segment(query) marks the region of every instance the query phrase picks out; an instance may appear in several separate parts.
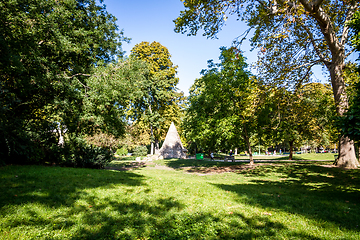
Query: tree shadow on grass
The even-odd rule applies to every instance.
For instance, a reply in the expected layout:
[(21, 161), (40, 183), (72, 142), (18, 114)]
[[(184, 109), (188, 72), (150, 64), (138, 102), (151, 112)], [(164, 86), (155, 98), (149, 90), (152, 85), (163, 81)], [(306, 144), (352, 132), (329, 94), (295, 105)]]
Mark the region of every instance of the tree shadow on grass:
[(213, 167), (228, 166), (239, 165), (239, 163), (228, 162), (216, 161), (206, 160), (186, 159), (165, 159), (160, 162), (167, 166), (176, 169), (178, 169), (186, 167)]
[[(258, 215), (247, 216), (236, 212), (232, 213), (224, 212), (217, 213), (200, 209), (194, 212), (188, 210), (185, 202), (179, 201), (172, 197), (152, 196), (148, 199), (146, 194), (137, 201), (130, 196), (121, 197), (128, 193), (136, 195), (138, 190), (137, 186), (144, 186), (144, 176), (130, 172), (63, 168), (47, 168), (36, 166), (28, 166), (26, 170), (22, 167), (12, 167), (8, 169), (0, 169), (1, 175), (0, 184), (7, 184), (0, 189), (9, 197), (0, 196), (0, 211), (3, 216), (8, 211), (22, 209), (26, 214), (15, 215), (11, 218), (6, 218), (2, 223), (3, 229), (14, 228), (34, 227), (30, 230), (37, 229), (40, 238), (47, 239), (54, 238), (55, 234), (58, 238), (75, 239), (203, 239), (233, 239), (276, 238), (291, 237), (302, 239), (321, 239), (313, 235), (288, 229), (283, 224), (272, 219), (268, 216)], [(252, 204), (256, 204), (257, 196), (252, 193), (250, 188), (240, 191), (238, 187), (227, 185), (216, 185), (221, 188), (236, 192), (240, 195), (244, 192), (249, 195)], [(35, 207), (21, 205), (28, 202), (40, 203), (48, 206), (47, 211), (51, 211), (50, 218)], [(91, 188), (109, 189), (101, 193), (111, 192), (110, 196), (100, 196), (98, 192), (86, 191)], [(123, 185), (121, 192), (113, 185)], [(147, 189), (140, 188), (146, 193)], [(265, 185), (262, 191), (266, 191)]]
[[(329, 168), (313, 165), (299, 165), (290, 164), (278, 166), (264, 166), (253, 169), (247, 172), (241, 172), (244, 176), (253, 178), (249, 184), (213, 184), (223, 190), (235, 192), (239, 197), (239, 201), (245, 197), (246, 203), (275, 211), (279, 210), (291, 213), (302, 215), (310, 219), (317, 220), (325, 224), (330, 223), (335, 224), (341, 228), (358, 231), (360, 223), (360, 185), (359, 170), (347, 170), (336, 168)], [(275, 173), (281, 176), (276, 180), (266, 180), (266, 177)], [(255, 178), (261, 177), (260, 180)]]
[(39, 203), (44, 204), (50, 207), (57, 207), (62, 205), (69, 206), (73, 204), (80, 196), (83, 190), (95, 188), (111, 188), (116, 184), (122, 184), (128, 186), (138, 186), (143, 185), (144, 176), (131, 172), (99, 170), (91, 169), (70, 168), (35, 166), (7, 166), (0, 169), (0, 210), (9, 205), (13, 206), (29, 203)]
[[(180, 211), (184, 205), (175, 202), (171, 199), (163, 199), (164, 205), (159, 205), (155, 207), (148, 204), (134, 204), (126, 205), (114, 203), (108, 203), (107, 206), (111, 205), (114, 209), (122, 214), (117, 217), (110, 217), (106, 214), (98, 215), (99, 214), (88, 215), (84, 220), (89, 224), (93, 225), (102, 224), (98, 229), (89, 229), (83, 228), (71, 239), (250, 239), (276, 236), (278, 230), (282, 230), (284, 228), (282, 224), (274, 222), (269, 219), (260, 216), (255, 218), (247, 218), (240, 214), (236, 214), (225, 216), (216, 216), (210, 213), (203, 212), (199, 212), (191, 214)], [(163, 207), (171, 205), (171, 207)]]

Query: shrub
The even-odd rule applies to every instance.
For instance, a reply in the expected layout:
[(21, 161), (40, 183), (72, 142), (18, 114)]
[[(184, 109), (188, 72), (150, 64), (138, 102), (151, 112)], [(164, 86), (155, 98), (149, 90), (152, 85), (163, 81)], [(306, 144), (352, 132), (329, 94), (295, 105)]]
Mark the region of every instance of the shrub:
[(139, 146), (135, 147), (135, 148), (133, 152), (133, 156), (146, 156), (148, 152), (147, 148), (145, 147), (147, 146)]
[(113, 156), (111, 151), (107, 148), (103, 147), (99, 147), (88, 144), (82, 139), (77, 139), (65, 145), (61, 152), (62, 158), (61, 165), (72, 167), (93, 168), (104, 168), (106, 164), (112, 161)]
[(120, 156), (126, 156), (128, 154), (128, 150), (124, 147), (120, 148), (122, 149), (117, 149), (116, 154)]
[(100, 133), (95, 134), (91, 136), (86, 136), (85, 140), (86, 138), (87, 143), (95, 146), (105, 148), (109, 148), (110, 150), (114, 150), (121, 146), (119, 146), (119, 140), (114, 136), (113, 135), (99, 132)]

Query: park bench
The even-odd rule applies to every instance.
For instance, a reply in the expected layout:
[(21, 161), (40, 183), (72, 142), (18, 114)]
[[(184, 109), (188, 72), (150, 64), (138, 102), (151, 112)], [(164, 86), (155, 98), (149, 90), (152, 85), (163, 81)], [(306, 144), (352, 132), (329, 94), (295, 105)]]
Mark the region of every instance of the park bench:
[(234, 156), (225, 156), (224, 162), (228, 162), (230, 160), (233, 162), (235, 162), (235, 160)]

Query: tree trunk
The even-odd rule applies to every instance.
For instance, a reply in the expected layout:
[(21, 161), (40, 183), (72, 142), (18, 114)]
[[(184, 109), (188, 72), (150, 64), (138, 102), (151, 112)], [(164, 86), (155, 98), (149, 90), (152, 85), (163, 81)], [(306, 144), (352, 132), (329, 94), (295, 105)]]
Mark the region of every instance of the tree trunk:
[(341, 135), (339, 145), (338, 157), (334, 164), (336, 166), (341, 167), (352, 168), (356, 168), (360, 165), (356, 157), (355, 152), (354, 142), (347, 137)]
[(151, 137), (151, 150), (150, 154), (153, 155), (154, 155), (154, 148), (153, 133), (153, 129), (152, 125), (150, 125), (151, 135), (150, 139)]
[[(341, 57), (336, 57), (338, 58), (333, 57), (333, 62), (328, 66), (330, 73), (333, 91), (336, 107), (337, 114), (342, 117), (348, 107), (348, 102), (347, 95), (345, 91), (345, 86), (342, 69), (343, 67), (343, 61)], [(355, 150), (354, 142), (347, 137), (341, 135), (339, 142), (338, 158), (334, 164), (339, 167), (356, 168), (360, 165), (356, 157)]]
[(244, 139), (247, 145), (247, 147), (249, 154), (250, 163), (248, 164), (253, 165), (254, 165), (254, 161), (253, 159), (251, 146), (249, 138), (247, 132), (246, 127), (244, 127), (244, 132), (245, 134)]
[(159, 145), (159, 141), (156, 137), (155, 140), (155, 154), (158, 154), (160, 149)]
[[(317, 24), (321, 31), (331, 53), (331, 61), (328, 61), (313, 40), (312, 43), (317, 54), (321, 60), (326, 66), (328, 69), (330, 74), (337, 114), (342, 117), (348, 106), (348, 102), (347, 95), (345, 91), (345, 85), (343, 77), (343, 68), (345, 60), (345, 43), (347, 42), (349, 30), (349, 26), (345, 25), (341, 36), (337, 35), (330, 17), (321, 9), (321, 1), (299, 0), (305, 9), (310, 12), (312, 17), (317, 21)], [(335, 164), (336, 166), (343, 167), (355, 168), (359, 166), (358, 162), (355, 155), (354, 143), (347, 137), (341, 136), (339, 143), (339, 156)], [(355, 11), (360, 4), (355, 1), (350, 1), (348, 10), (346, 14), (346, 21), (350, 20)]]
[[(154, 142), (153, 127), (151, 119), (150, 121), (150, 128), (151, 134), (150, 138), (151, 144), (151, 150), (150, 154), (153, 155), (154, 155)], [(149, 105), (149, 111), (151, 116), (152, 116), (152, 112), (151, 103)]]
[(289, 141), (289, 146), (290, 144), (289, 149), (290, 147), (289, 151), (290, 149), (289, 160), (293, 160), (293, 146), (294, 140), (290, 140), (292, 141)]

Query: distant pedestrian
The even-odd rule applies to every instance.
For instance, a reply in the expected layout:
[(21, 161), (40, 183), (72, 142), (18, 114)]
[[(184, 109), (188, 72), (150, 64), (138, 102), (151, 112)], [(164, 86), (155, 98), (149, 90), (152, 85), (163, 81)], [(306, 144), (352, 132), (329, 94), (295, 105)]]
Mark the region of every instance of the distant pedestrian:
[(232, 150), (230, 150), (229, 156), (232, 156), (233, 152), (232, 154)]
[(212, 151), (210, 154), (211, 160), (214, 160), (214, 155)]

